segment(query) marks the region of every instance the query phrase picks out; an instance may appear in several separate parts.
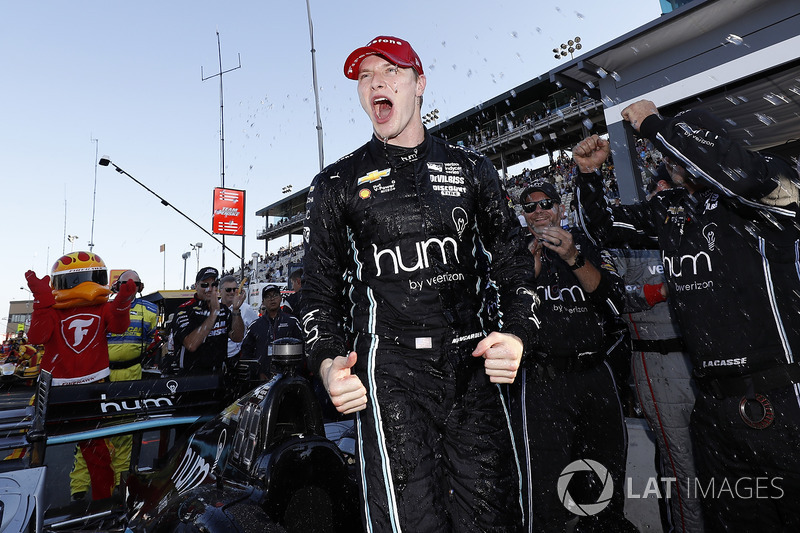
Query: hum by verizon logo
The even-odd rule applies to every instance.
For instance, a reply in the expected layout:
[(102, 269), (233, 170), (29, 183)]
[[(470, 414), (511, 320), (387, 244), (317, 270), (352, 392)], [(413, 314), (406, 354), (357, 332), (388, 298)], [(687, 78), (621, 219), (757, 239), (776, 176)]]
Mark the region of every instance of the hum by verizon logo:
[(100, 397), (101, 402), (100, 406), (102, 413), (132, 411), (137, 411), (149, 408), (164, 407), (170, 407), (174, 405), (168, 397), (161, 397), (130, 400), (124, 400), (120, 402), (107, 401), (106, 393), (102, 393)]

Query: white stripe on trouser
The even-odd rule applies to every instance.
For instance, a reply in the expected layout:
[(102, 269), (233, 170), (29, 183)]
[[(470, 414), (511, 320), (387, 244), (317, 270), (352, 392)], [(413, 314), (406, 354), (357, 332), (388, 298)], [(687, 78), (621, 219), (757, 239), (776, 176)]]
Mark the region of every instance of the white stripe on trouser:
[(507, 405), (506, 400), (503, 394), (501, 386), (498, 384), (494, 384), (498, 392), (506, 421), (513, 453), (518, 476), (518, 485), (520, 510), (523, 514), (523, 520), (524, 518), (524, 505), (522, 495), (522, 477), (520, 461), (511, 420), (511, 417)]
[(532, 475), (530, 466), (531, 462), (531, 455), (529, 443), (529, 435), (527, 417), (527, 400), (526, 396), (527, 386), (527, 369), (523, 367), (521, 377), (521, 385), (520, 406), (521, 410), (524, 445), (525, 450), (527, 491), (527, 513), (523, 513), (523, 520), (527, 520), (527, 529), (529, 533), (532, 533), (532, 517), (533, 509), (532, 492), (531, 488), (532, 484)]
[[(758, 238), (759, 251), (762, 257), (762, 264), (764, 272), (764, 277), (771, 310), (773, 314), (774, 320), (784, 351), (787, 364), (793, 364), (794, 360), (787, 336), (777, 305), (775, 290), (771, 274), (769, 262), (766, 256), (766, 249), (765, 240), (761, 237)], [(800, 390), (797, 384), (794, 384), (794, 391), (799, 408), (800, 406)]]
[[(380, 465), (384, 480), (384, 485), (390, 522), (393, 533), (401, 533), (400, 521), (395, 497), (394, 486), (386, 441), (383, 431), (381, 412), (377, 396), (377, 384), (375, 380), (375, 364), (378, 345), (378, 336), (371, 335), (367, 364), (368, 370), (367, 378), (369, 382), (369, 407), (372, 411), (373, 423), (378, 451), (380, 458)], [(366, 480), (366, 465), (362, 459), (361, 464), (362, 484), (364, 488), (364, 499), (367, 510), (367, 515), (369, 519), (367, 485)], [(367, 521), (367, 531), (373, 531), (371, 521)], [(359, 433), (360, 443), (363, 448), (363, 436)]]

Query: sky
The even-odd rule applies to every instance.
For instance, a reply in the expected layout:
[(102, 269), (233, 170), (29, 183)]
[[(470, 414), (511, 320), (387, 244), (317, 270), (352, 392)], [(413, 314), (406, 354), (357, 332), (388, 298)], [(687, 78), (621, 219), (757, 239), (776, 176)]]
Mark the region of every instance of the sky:
[[(201, 80), (220, 71), (217, 36), (219, 31), (222, 56), (223, 75), (225, 186), (246, 191), (245, 259), (265, 250), (265, 242), (255, 238), (266, 222), (254, 212), (281, 199), (283, 186), (292, 185), (295, 193), (308, 185), (319, 169), (316, 118), (307, 9), (304, 0), (222, 2), (141, 0), (137, 2), (75, 0), (71, 2), (5, 2), (0, 19), (0, 45), (4, 66), (0, 136), (0, 188), (6, 249), (0, 280), (0, 325), (4, 330), (9, 301), (29, 299), (24, 273), (31, 268), (41, 278), (64, 252), (93, 249), (111, 269), (136, 269), (146, 286), (144, 292), (182, 287), (185, 263), (190, 284), (199, 266), (222, 266), (221, 246), (130, 178), (95, 163), (104, 155), (210, 232), (213, 188), (220, 186), (220, 77)], [(310, 0), (326, 166), (369, 140), (372, 125), (358, 103), (355, 83), (342, 75), (347, 54), (380, 34), (408, 39), (422, 59), (427, 81), (422, 114), (438, 109), (440, 120), (446, 120), (556, 67), (552, 47), (580, 35), (584, 53), (661, 16), (658, 0), (619, 0), (612, 5), (584, 0), (407, 1), (388, 4), (353, 0)], [(226, 237), (226, 245), (241, 254), (241, 237)], [(185, 261), (180, 257), (200, 241), (202, 248)], [(226, 269), (239, 264), (237, 256), (225, 254)], [(269, 245), (272, 252), (286, 242)]]

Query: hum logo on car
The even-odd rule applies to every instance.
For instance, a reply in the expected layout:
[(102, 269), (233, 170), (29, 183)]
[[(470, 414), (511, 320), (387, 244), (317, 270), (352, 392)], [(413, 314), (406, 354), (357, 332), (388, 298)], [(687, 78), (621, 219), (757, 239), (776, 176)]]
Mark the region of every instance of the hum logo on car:
[(171, 480), (174, 484), (177, 491), (181, 493), (199, 486), (207, 477), (211, 469), (211, 465), (201, 456), (190, 447), (186, 451), (176, 472), (172, 475)]
[(161, 407), (170, 407), (174, 405), (170, 399), (165, 397), (147, 398), (141, 400), (137, 399), (130, 402), (126, 399), (121, 402), (109, 402), (105, 393), (101, 393), (100, 399), (101, 401), (100, 406), (102, 413), (108, 413), (111, 411), (121, 412), (126, 411), (138, 411), (143, 409)]

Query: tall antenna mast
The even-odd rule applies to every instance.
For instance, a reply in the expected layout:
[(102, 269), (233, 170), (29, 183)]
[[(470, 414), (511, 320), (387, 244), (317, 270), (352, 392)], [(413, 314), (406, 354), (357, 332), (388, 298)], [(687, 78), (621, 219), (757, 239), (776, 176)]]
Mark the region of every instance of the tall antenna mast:
[(91, 231), (89, 245), (89, 250), (93, 252), (94, 242), (94, 234), (95, 216), (96, 194), (97, 174), (98, 158), (99, 140), (95, 138), (91, 138), (90, 140), (95, 143), (96, 147), (95, 161), (94, 176), (93, 199), (92, 208), (92, 212)]
[[(219, 31), (217, 29), (216, 33), (218, 45), (218, 49), (219, 69), (218, 73), (205, 77), (203, 72), (203, 68), (201, 65), (201, 82), (215, 77), (219, 77), (220, 89), (220, 165), (221, 187), (225, 188), (225, 173), (224, 150), (224, 110), (223, 87), (223, 74), (230, 72), (237, 69), (241, 68), (241, 61), (240, 54), (238, 54), (238, 66), (224, 71), (222, 69), (221, 47)], [(223, 234), (222, 239), (223, 246), (222, 251), (222, 271), (225, 267), (225, 237)]]
[(306, 0), (311, 49), (312, 65), (312, 75), (314, 88), (316, 111), (317, 124), (316, 125), (318, 140), (319, 163), (320, 171), (322, 171), (324, 167), (323, 132), (320, 114), (320, 107), (318, 87), (315, 54), (316, 51), (314, 46), (313, 27), (309, 0)]
[(66, 232), (67, 218), (67, 207), (66, 188), (65, 184), (64, 197), (64, 232), (62, 246), (62, 257), (65, 253), (65, 245), (67, 236)]

